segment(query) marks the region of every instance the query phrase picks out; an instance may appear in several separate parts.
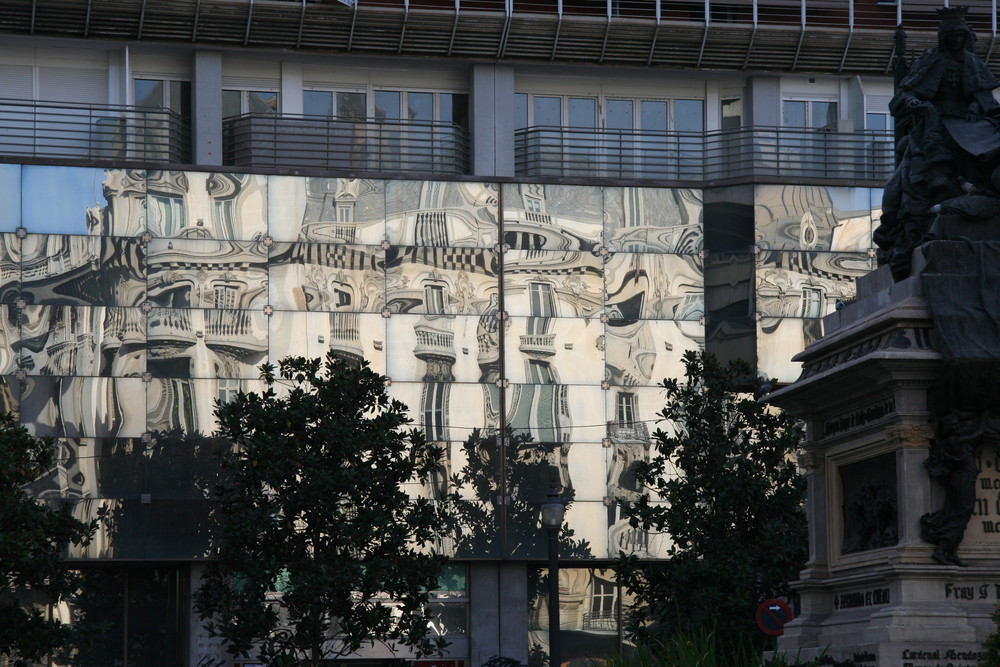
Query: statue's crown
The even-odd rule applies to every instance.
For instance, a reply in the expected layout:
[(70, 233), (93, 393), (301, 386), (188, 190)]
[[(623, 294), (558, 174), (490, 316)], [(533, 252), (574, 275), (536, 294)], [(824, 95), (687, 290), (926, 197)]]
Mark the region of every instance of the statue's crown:
[(956, 27), (961, 28), (966, 28), (967, 26), (965, 19), (968, 10), (968, 6), (956, 6), (952, 7), (943, 7), (936, 10), (939, 17), (941, 29)]

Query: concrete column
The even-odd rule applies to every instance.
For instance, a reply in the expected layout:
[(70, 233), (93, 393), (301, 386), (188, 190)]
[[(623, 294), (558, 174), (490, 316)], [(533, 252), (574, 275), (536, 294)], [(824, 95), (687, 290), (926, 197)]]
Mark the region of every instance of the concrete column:
[(474, 175), (482, 177), (514, 176), (514, 72), (512, 67), (486, 64), (477, 64), (472, 67), (470, 78), (470, 111), (472, 170)]
[(197, 50), (194, 55), (192, 69), (192, 124), (193, 162), (199, 165), (222, 165), (223, 157), (222, 124), (222, 56), (220, 52)]
[(470, 622), (469, 635), (469, 657), (471, 667), (479, 667), (494, 656), (501, 656), (517, 660), (521, 664), (527, 664), (528, 654), (527, 564), (514, 562), (474, 562), (469, 565)]
[(281, 84), (279, 100), (281, 114), (303, 114), (303, 87), (302, 68), (301, 64), (295, 63), (281, 62)]
[(773, 76), (755, 76), (749, 78), (747, 82), (744, 110), (744, 124), (754, 126), (781, 126), (781, 107), (780, 78)]

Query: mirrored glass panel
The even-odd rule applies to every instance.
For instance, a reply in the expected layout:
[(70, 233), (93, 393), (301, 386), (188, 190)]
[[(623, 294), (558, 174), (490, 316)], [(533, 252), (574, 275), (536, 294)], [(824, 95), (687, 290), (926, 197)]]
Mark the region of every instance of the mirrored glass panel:
[(487, 183), (422, 181), (397, 181), (387, 182), (386, 213), (386, 237), (393, 245), (452, 248), (470, 247), (493, 248), (498, 241), (498, 205), (496, 185)]
[(702, 194), (700, 190), (626, 187), (607, 187), (604, 191), (604, 208), (605, 244), (611, 251), (624, 252), (695, 254), (700, 252), (703, 246), (702, 212), (703, 208)]
[(0, 200), (4, 201), (4, 205), (0, 210), (0, 232), (13, 232), (22, 225), (21, 218), (21, 195), (22, 191), (21, 176), (21, 165), (15, 164), (1, 164), (0, 169)]
[(756, 275), (756, 311), (771, 317), (793, 317), (816, 318), (824, 316), (834, 311), (838, 301), (854, 299), (855, 293), (855, 279), (871, 271), (874, 260), (865, 254), (831, 253), (780, 251), (770, 251), (759, 254)]
[(369, 312), (381, 312), (385, 305), (385, 251), (379, 246), (359, 246), (342, 244), (292, 243), (275, 243), (269, 249), (268, 281), (270, 305), (277, 310)]
[(563, 251), (549, 252), (512, 250), (504, 253), (504, 295), (507, 312), (513, 316), (585, 318), (600, 317), (605, 301), (603, 279), (604, 271), (603, 258), (595, 253), (576, 251)]
[(20, 311), (20, 332), (19, 341), (13, 344), (11, 350), (17, 355), (21, 368), (30, 374), (61, 376), (77, 375), (84, 376), (140, 377), (146, 369), (146, 315), (136, 308), (57, 306), (39, 306), (29, 305)]
[(29, 303), (40, 304), (132, 306), (139, 306), (146, 299), (146, 247), (140, 240), (114, 237), (56, 235), (52, 234), (28, 234), (21, 242), (22, 297)]
[(141, 378), (78, 377), (52, 377), (28, 375), (22, 383), (21, 421), (33, 435), (75, 438), (98, 437), (139, 437), (145, 430), (145, 403), (146, 385)]
[(386, 337), (386, 320), (379, 314), (362, 314), (345, 312), (327, 313), (302, 313), (282, 311), (275, 311), (268, 323), (270, 330), (270, 357), (275, 364), (286, 356), (324, 357), (331, 349), (336, 356), (353, 363), (366, 359), (377, 373), (385, 374), (388, 343)]
[(412, 246), (393, 246), (386, 251), (387, 308), (393, 313), (415, 313), (431, 315), (447, 314), (480, 315), (495, 309), (498, 302), (498, 282), (499, 270), (496, 253), (491, 250), (470, 248), (464, 249), (424, 248)]
[(607, 258), (604, 268), (606, 294), (605, 309), (609, 318), (625, 320), (646, 319), (675, 320), (699, 320), (704, 314), (704, 272), (700, 255), (682, 255), (615, 253)]
[(529, 184), (504, 184), (504, 243), (514, 250), (594, 250), (602, 244), (603, 220), (603, 197), (602, 188), (595, 186), (572, 186)]
[(20, 298), (21, 282), (21, 240), (13, 233), (2, 233), (0, 237), (0, 303), (14, 303)]
[(388, 374), (396, 381), (451, 382), (481, 382), (483, 372), (479, 364), (478, 344), (480, 333), (480, 317), (445, 315), (394, 315), (386, 320), (388, 338), (391, 342), (392, 352), (388, 358)]
[(148, 298), (155, 306), (177, 308), (262, 309), (267, 300), (267, 248), (262, 243), (221, 240), (165, 239), (155, 238), (148, 245)]
[(685, 351), (704, 349), (705, 329), (699, 322), (642, 320), (636, 321), (609, 320), (606, 325), (603, 343), (605, 355), (605, 379), (613, 386), (638, 387), (655, 386), (666, 377), (678, 377), (683, 375), (682, 355)]
[(385, 181), (361, 179), (269, 176), (269, 193), (268, 233), (276, 241), (308, 241), (322, 243), (335, 243), (379, 245), (386, 239), (385, 222)]
[(156, 237), (238, 240), (246, 241), (263, 238), (266, 234), (267, 182), (266, 176), (211, 172), (149, 171), (146, 186), (146, 229)]
[(872, 194), (871, 189), (822, 186), (802, 186), (758, 185), (755, 192), (756, 244), (763, 249), (779, 249), (848, 252), (865, 252), (872, 247)]
[(792, 361), (793, 350), (797, 353), (816, 340), (822, 335), (822, 320), (818, 319), (764, 317), (758, 322), (757, 333), (757, 341), (758, 371), (760, 375), (776, 379), (782, 383), (790, 383), (795, 381), (801, 373), (801, 363)]
[(598, 386), (603, 378), (604, 355), (602, 348), (603, 327), (599, 319), (588, 319), (545, 317), (511, 317), (506, 324), (507, 377), (514, 383), (556, 384), (582, 384)]
[(85, 235), (100, 228), (102, 204), (105, 200), (103, 184), (105, 179), (105, 170), (95, 168), (58, 166), (24, 165), (21, 172), (21, 183), (22, 187), (21, 202), (22, 225), (29, 233), (38, 234), (48, 233)]

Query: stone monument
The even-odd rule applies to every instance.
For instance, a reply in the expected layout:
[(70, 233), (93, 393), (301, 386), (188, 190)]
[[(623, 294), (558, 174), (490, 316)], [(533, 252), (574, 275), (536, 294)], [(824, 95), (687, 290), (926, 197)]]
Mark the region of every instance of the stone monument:
[(827, 656), (821, 664), (861, 667), (976, 667), (985, 635), (996, 628), (989, 617), (1000, 601), (1000, 201), (1000, 108), (991, 93), (999, 84), (975, 52), (975, 36), (965, 23), (965, 6), (940, 9), (939, 45), (911, 63), (897, 63), (897, 91), (889, 105), (897, 125), (897, 168), (886, 186), (881, 224), (875, 233), (880, 269), (858, 281), (857, 300), (824, 319), (825, 335), (795, 358), (803, 363), (802, 376), (793, 384), (771, 394), (767, 400), (804, 418), (809, 439), (801, 462), (809, 481), (810, 559), (797, 584), (801, 611), (779, 640), (779, 651), (803, 657)]

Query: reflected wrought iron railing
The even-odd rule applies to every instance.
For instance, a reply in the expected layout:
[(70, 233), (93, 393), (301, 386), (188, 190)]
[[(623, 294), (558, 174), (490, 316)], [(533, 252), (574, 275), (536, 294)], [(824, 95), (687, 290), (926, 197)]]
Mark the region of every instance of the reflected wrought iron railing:
[(191, 135), (189, 122), (178, 114), (163, 108), (111, 105), (44, 102), (28, 100), (0, 99), (0, 155), (17, 156), (73, 158), (92, 160), (130, 160), (162, 163), (187, 164), (191, 163)]
[(223, 125), (226, 164), (234, 166), (273, 167), (313, 167), (356, 171), (405, 172), (460, 175), (469, 173), (469, 138), (467, 130), (451, 123), (364, 119), (348, 120), (322, 116), (294, 115), (246, 114), (225, 119)]
[(517, 130), (515, 134), (515, 174), (522, 177), (587, 177), (697, 181), (760, 176), (885, 181), (894, 169), (894, 147), (892, 133), (874, 131), (844, 132), (778, 127), (751, 127), (702, 133), (596, 129), (537, 126)]

